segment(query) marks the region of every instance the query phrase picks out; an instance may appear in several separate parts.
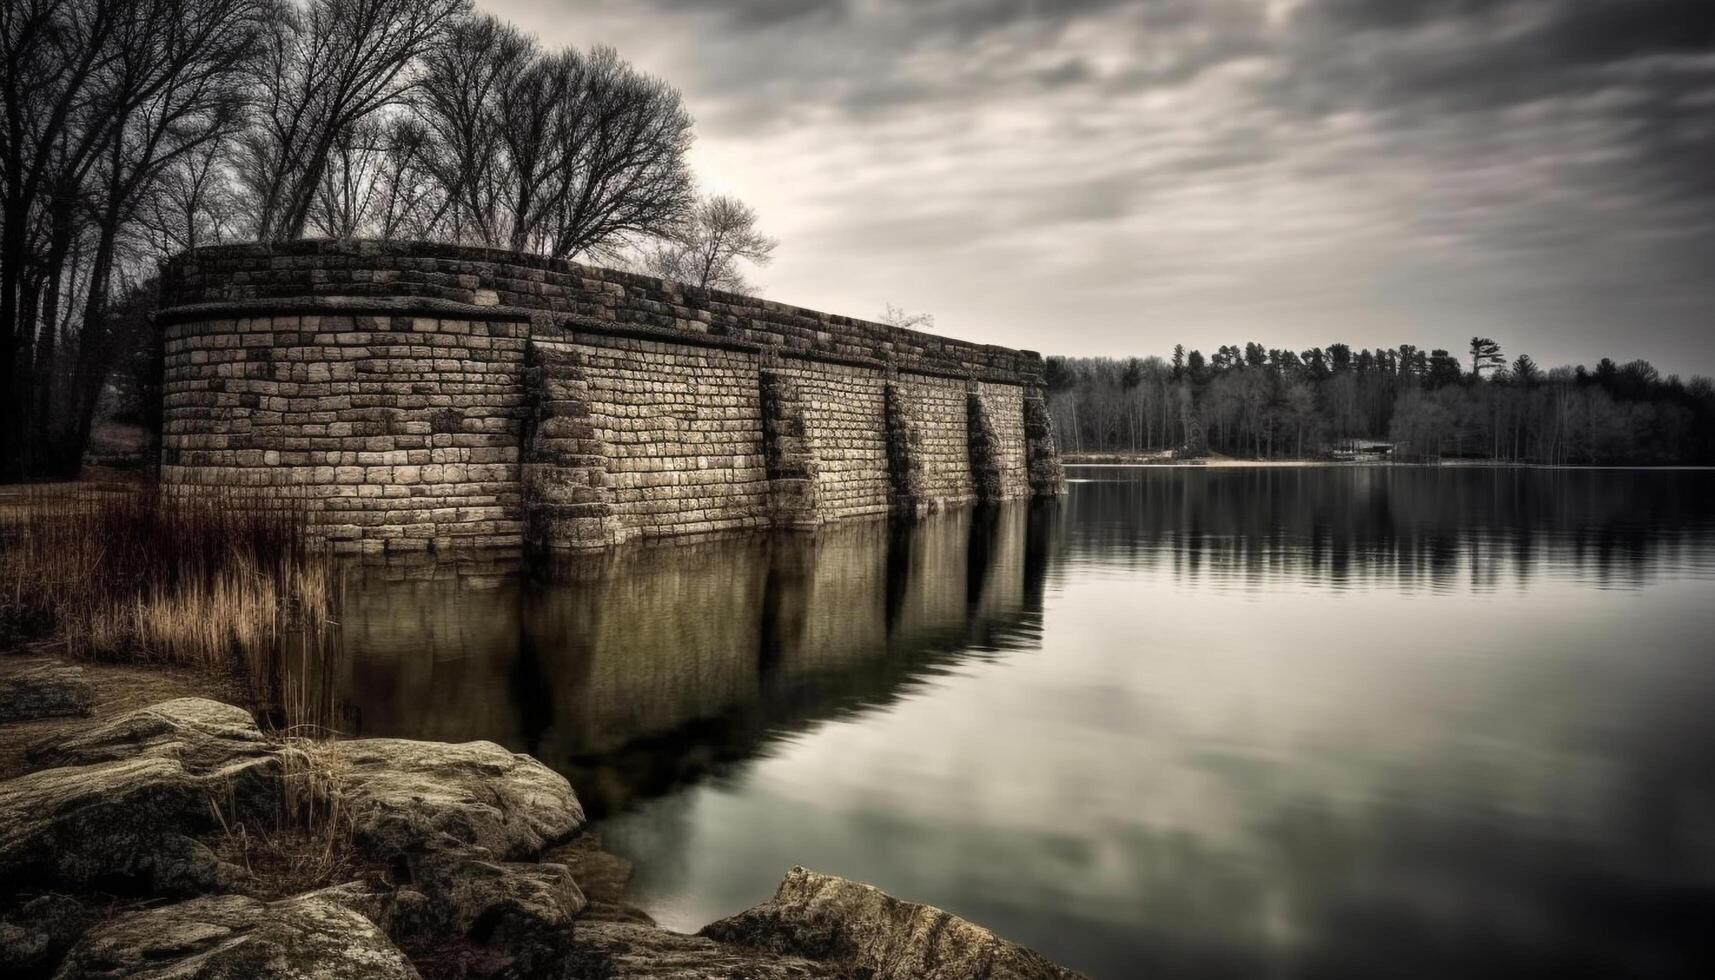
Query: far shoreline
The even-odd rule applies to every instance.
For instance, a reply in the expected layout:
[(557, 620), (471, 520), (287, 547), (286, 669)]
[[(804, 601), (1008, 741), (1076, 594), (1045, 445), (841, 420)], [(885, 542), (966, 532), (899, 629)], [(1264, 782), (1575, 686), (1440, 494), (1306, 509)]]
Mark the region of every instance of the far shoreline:
[(1174, 460), (1145, 457), (1126, 459), (1103, 453), (1100, 458), (1081, 458), (1081, 454), (1062, 454), (1062, 465), (1066, 467), (1144, 469), (1279, 469), (1340, 468), (1391, 468), (1595, 470), (1715, 471), (1715, 466), (1672, 463), (1657, 464), (1565, 463), (1550, 464), (1526, 461), (1455, 460), (1421, 461), (1282, 459), (1265, 460), (1261, 459), (1214, 458)]

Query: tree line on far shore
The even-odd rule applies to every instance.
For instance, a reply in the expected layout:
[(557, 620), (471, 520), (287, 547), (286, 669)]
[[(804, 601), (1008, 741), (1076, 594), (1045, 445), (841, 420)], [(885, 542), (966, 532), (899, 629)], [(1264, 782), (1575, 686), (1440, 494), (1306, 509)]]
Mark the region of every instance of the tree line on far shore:
[(159, 259), (186, 249), (228, 241), (363, 237), (444, 241), (504, 247), (560, 258), (592, 258), (712, 288), (744, 289), (741, 263), (765, 264), (776, 243), (756, 230), (755, 212), (736, 199), (701, 194), (687, 162), (693, 122), (675, 88), (630, 66), (610, 48), (549, 50), (503, 21), (469, 11), (468, 0), (4, 0), (0, 13), (0, 477), (75, 472), (99, 403), (148, 372), (150, 284)]
[(1140, 453), (1171, 451), (1194, 456), (1209, 451), (1250, 458), (1307, 458), (1376, 443), (1389, 444), (1396, 459), (1462, 458), (1547, 463), (1715, 463), (1715, 386), (1708, 377), (1664, 376), (1646, 360), (1544, 369), (1525, 353), (1508, 361), (1493, 339), (1473, 338), (1466, 356), (1405, 345), (1395, 349), (1355, 349), (1343, 343), (1301, 351), (1271, 349), (1257, 343), (1220, 347), (1210, 356), (1178, 345), (1170, 358), (1048, 358), (1047, 381), (1060, 449), (1065, 452)]

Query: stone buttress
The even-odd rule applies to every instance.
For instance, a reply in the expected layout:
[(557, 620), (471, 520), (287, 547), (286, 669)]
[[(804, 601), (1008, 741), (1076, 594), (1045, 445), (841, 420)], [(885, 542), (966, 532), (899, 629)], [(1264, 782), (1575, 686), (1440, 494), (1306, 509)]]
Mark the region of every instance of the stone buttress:
[(526, 411), (523, 432), (522, 477), (526, 543), (537, 548), (581, 550), (608, 546), (614, 539), (613, 506), (607, 484), (607, 449), (595, 431), (583, 358), (574, 346), (559, 342), (533, 339), (527, 348), (525, 373)]

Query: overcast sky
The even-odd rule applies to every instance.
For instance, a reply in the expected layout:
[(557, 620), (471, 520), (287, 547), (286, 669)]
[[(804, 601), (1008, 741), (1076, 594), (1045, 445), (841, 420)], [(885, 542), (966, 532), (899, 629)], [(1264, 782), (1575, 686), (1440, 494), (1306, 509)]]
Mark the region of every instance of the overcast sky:
[(780, 245), (775, 263), (755, 276), (771, 299), (872, 318), (888, 303), (935, 314), (937, 333), (1064, 354), (1147, 354), (1249, 341), (1296, 349), (1330, 343), (1465, 348), (1471, 334), (1486, 334), (1547, 364), (1647, 357), (1668, 373), (1715, 373), (1715, 0), (546, 0), (478, 0), (551, 45), (613, 44), (625, 58), (677, 85), (698, 122), (693, 164), (707, 189), (735, 194), (754, 206)]

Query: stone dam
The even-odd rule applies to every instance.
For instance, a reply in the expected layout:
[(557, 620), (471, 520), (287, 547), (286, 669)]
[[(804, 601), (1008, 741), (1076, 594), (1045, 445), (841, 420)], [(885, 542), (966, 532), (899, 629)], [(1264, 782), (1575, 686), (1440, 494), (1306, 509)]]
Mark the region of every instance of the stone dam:
[(177, 256), (164, 267), (159, 321), (165, 337), (161, 482), (171, 488), (217, 488), (304, 508), (338, 550), (373, 552), (527, 545), (563, 550), (596, 549), (635, 539), (766, 528), (805, 529), (856, 517), (920, 514), (950, 506), (1062, 494), (1065, 486), (1045, 403), (1041, 357), (642, 276), (494, 249), (422, 243), (309, 241), (208, 247)]

